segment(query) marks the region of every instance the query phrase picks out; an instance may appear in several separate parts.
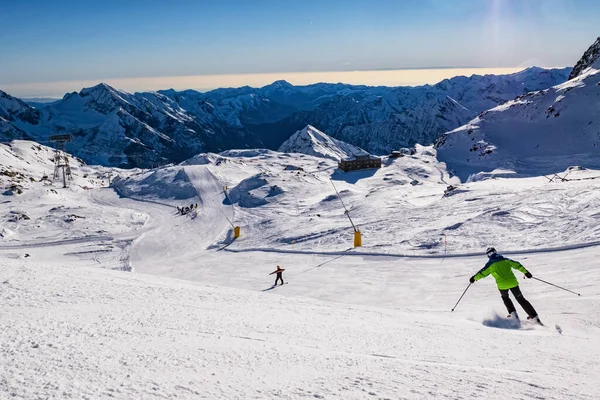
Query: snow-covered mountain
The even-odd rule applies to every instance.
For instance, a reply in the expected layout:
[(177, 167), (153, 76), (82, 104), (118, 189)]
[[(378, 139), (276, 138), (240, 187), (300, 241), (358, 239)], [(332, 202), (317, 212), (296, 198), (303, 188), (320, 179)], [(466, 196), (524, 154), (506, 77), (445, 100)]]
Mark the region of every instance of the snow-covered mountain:
[(37, 124), (39, 121), (39, 111), (38, 111), (24, 102), (0, 90), (0, 118), (3, 118), (8, 121), (17, 123), (19, 122), (23, 122), (31, 124)]
[(132, 94), (103, 84), (65, 95), (63, 99), (49, 104), (38, 104), (35, 108), (2, 92), (0, 96), (0, 141), (27, 137), (46, 144), (50, 135), (60, 133), (73, 134), (74, 140), (66, 148), (89, 163), (124, 166), (148, 166), (182, 161), (202, 151), (218, 152), (234, 148), (262, 148), (276, 149), (295, 132), (309, 124), (327, 132), (332, 137), (377, 153), (421, 143), (432, 143), (440, 134), (463, 124), (479, 113), (529, 91), (543, 89), (565, 81), (570, 69), (552, 70), (530, 68), (516, 74), (457, 77), (436, 84), (417, 87), (373, 87), (323, 83), (305, 86), (294, 86), (281, 80), (261, 88), (219, 89), (205, 93), (189, 90), (179, 92), (172, 90)]
[(13, 97), (6, 95), (0, 98), (0, 117), (4, 118), (5, 139), (22, 138), (31, 138), (42, 143), (48, 143), (49, 136), (58, 133), (67, 133), (73, 135), (73, 142), (67, 145), (68, 150), (90, 163), (123, 166), (149, 166), (182, 160), (207, 149), (220, 149), (255, 143), (246, 137), (240, 128), (223, 123), (217, 118), (210, 118), (210, 113), (193, 114), (183, 109), (169, 97), (156, 93), (133, 94), (112, 88), (104, 83), (81, 91), (68, 94), (61, 100), (36, 109)]
[(467, 124), (442, 136), (437, 144), (439, 158), (448, 163), (450, 167), (464, 179), (470, 175), (481, 171), (488, 172), (498, 168), (525, 174), (552, 173), (563, 170), (572, 165), (600, 167), (600, 38), (589, 49), (575, 67), (572, 79), (565, 83), (521, 96), (507, 103), (484, 112)]
[(308, 125), (306, 127), (298, 131), (282, 144), (278, 151), (285, 153), (300, 153), (323, 158), (327, 158), (338, 161), (347, 158), (355, 156), (364, 156), (370, 154), (360, 148), (330, 137), (312, 126)]
[(22, 101), (0, 90), (0, 140), (4, 141), (16, 139), (29, 139), (27, 133), (16, 126), (20, 124), (35, 125), (39, 124), (40, 119), (40, 115), (39, 111)]
[(275, 123), (279, 127), (288, 126), (295, 129), (310, 124), (326, 132), (335, 138), (359, 146), (372, 153), (386, 153), (393, 149), (412, 146), (417, 143), (424, 144), (433, 143), (442, 133), (459, 126), (473, 118), (480, 112), (503, 103), (517, 96), (533, 90), (541, 90), (566, 80), (569, 70), (545, 70), (538, 68), (531, 68), (518, 73), (500, 76), (488, 75), (484, 76), (458, 77), (445, 80), (433, 86), (386, 88), (369, 88), (354, 90), (347, 93), (331, 96), (312, 110), (307, 110), (296, 113), (285, 120)]
[(5, 141), (9, 141), (15, 139), (29, 139), (27, 133), (17, 127), (18, 124), (26, 124), (35, 125), (39, 123), (40, 115), (38, 111), (24, 102), (0, 90), (0, 140)]

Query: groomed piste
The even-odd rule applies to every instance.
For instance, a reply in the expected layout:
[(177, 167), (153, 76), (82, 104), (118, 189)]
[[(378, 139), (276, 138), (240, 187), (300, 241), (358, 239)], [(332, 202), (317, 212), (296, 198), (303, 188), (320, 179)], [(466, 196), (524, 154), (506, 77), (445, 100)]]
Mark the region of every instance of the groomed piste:
[[(10, 398), (350, 398), (506, 398), (506, 387), (516, 398), (591, 399), (598, 397), (600, 325), (600, 297), (597, 270), (600, 171), (577, 169), (556, 172), (570, 180), (552, 180), (539, 176), (508, 178), (501, 174), (463, 183), (451, 175), (432, 147), (417, 147), (415, 154), (393, 159), (384, 158), (381, 169), (342, 173), (335, 160), (296, 153), (249, 150), (200, 155), (181, 164), (149, 170), (124, 170), (87, 166), (73, 161), (74, 179), (66, 190), (40, 178), (52, 173), (51, 150), (27, 141), (17, 141), (1, 147), (2, 180), (19, 185), (20, 194), (5, 194), (1, 207), (2, 227), (0, 293), (2, 304), (0, 339), (0, 395)], [(581, 297), (534, 280), (519, 280), (520, 287), (541, 315), (546, 326), (506, 324), (504, 307), (492, 278), (478, 282), (469, 289), (454, 312), (450, 311), (474, 274), (486, 264), (485, 247), (493, 244), (504, 254), (519, 260), (537, 277), (578, 291)], [(276, 265), (283, 266), (286, 284), (272, 289)], [(354, 232), (348, 214), (362, 235), (362, 247), (354, 247)], [(182, 215), (177, 208), (193, 207), (196, 213)]]

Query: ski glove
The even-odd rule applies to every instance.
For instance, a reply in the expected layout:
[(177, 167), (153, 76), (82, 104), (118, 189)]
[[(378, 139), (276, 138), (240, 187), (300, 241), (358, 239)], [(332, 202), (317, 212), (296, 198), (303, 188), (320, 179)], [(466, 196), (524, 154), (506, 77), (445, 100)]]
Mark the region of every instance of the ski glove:
[(531, 273), (530, 272), (526, 272), (528, 273), (525, 273), (525, 277), (531, 279), (533, 277)]
[(470, 283), (474, 283), (475, 281), (475, 279), (473, 275), (472, 277), (470, 277), (469, 281)]

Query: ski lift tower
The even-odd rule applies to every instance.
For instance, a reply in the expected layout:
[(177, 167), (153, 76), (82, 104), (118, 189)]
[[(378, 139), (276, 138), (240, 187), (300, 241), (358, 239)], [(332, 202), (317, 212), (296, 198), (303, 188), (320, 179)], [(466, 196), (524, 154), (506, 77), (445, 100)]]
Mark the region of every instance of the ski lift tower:
[(55, 164), (54, 173), (54, 180), (59, 179), (62, 170), (63, 188), (67, 188), (67, 179), (72, 179), (72, 176), (68, 157), (65, 152), (66, 143), (72, 141), (72, 135), (54, 135), (49, 138), (50, 141), (55, 142), (55, 153), (54, 160)]

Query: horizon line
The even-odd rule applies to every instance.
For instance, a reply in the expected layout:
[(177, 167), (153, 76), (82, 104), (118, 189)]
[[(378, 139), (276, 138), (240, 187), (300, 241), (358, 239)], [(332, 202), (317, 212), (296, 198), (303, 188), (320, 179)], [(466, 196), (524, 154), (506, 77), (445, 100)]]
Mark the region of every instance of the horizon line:
[[(519, 72), (529, 68), (556, 69), (573, 68), (566, 66), (551, 66), (547, 67), (529, 66), (507, 67), (459, 67), (443, 66), (441, 67), (406, 68), (389, 68), (354, 70), (294, 72), (223, 74), (181, 75), (121, 78), (84, 79), (78, 80), (42, 81), (19, 83), (0, 83), (0, 89), (14, 96), (20, 98), (32, 98), (61, 99), (67, 94), (75, 92), (104, 83), (121, 90), (133, 93), (138, 92), (155, 92), (163, 90), (193, 90), (204, 92), (219, 89), (232, 89), (246, 87), (260, 88), (281, 80), (285, 81), (295, 86), (303, 86), (320, 83), (341, 84), (360, 86), (414, 87), (435, 84), (447, 79), (460, 76), (487, 75), (505, 75)], [(396, 73), (405, 75), (405, 79), (390, 76), (384, 77), (373, 76), (374, 73), (389, 75)], [(494, 71), (497, 73), (477, 74), (480, 70)], [(344, 75), (347, 80), (333, 78), (334, 75)], [(363, 82), (358, 78), (353, 74), (363, 74)], [(322, 79), (310, 79), (310, 75), (315, 78), (320, 75)], [(452, 71), (460, 71), (455, 74), (447, 74)], [(22, 92), (22, 94), (11, 94), (11, 92)], [(419, 76), (419, 72), (426, 73)], [(186, 80), (190, 84), (183, 84)], [(429, 79), (424, 75), (430, 75)], [(60, 90), (61, 85), (64, 89)]]

